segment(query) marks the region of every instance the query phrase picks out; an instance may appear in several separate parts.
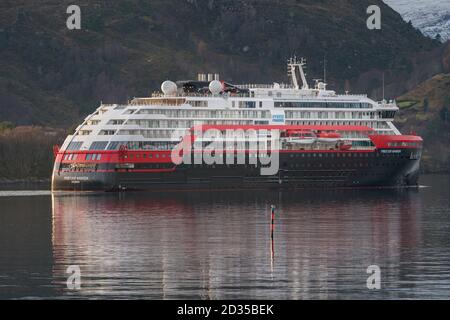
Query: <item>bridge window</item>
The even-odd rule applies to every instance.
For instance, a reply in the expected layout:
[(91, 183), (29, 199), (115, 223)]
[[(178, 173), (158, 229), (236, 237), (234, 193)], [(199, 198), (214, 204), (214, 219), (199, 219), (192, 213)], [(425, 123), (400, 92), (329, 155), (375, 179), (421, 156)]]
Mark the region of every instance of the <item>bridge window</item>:
[(379, 117), (385, 119), (393, 119), (395, 117), (396, 111), (382, 111), (380, 112), (379, 113)]
[(91, 145), (89, 150), (105, 150), (106, 147), (108, 143), (107, 141), (96, 141), (98, 142), (93, 142)]
[(108, 145), (107, 150), (117, 150), (119, 149), (121, 145), (126, 144), (123, 142), (113, 141)]
[(76, 150), (80, 150), (81, 146), (83, 142), (72, 142), (68, 145), (67, 150), (69, 151)]

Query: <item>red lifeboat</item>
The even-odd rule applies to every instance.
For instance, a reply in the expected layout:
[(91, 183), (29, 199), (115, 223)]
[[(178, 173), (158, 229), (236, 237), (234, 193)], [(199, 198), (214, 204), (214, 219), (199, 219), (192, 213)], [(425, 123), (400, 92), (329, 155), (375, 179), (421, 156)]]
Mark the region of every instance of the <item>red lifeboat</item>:
[(333, 143), (337, 142), (342, 138), (341, 134), (340, 134), (336, 132), (319, 132), (318, 134), (317, 132), (317, 137), (318, 141), (323, 142)]
[(287, 130), (286, 133), (285, 141), (288, 143), (297, 144), (311, 144), (315, 142), (316, 142), (317, 138), (315, 134), (310, 130)]
[(350, 142), (342, 142), (338, 144), (338, 149), (342, 151), (347, 151), (351, 149), (352, 147), (352, 143)]
[(308, 133), (312, 133), (312, 131), (311, 130), (303, 129), (287, 129), (286, 132), (287, 136), (291, 136), (293, 135), (297, 136), (298, 135), (302, 135)]

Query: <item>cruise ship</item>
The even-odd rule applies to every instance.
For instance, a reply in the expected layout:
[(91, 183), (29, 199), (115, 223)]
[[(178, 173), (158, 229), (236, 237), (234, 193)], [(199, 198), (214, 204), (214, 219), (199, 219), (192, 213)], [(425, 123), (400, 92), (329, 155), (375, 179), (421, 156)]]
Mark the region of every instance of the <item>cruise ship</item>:
[(155, 92), (149, 97), (135, 98), (126, 104), (102, 104), (80, 124), (61, 146), (54, 146), (55, 161), (52, 176), (52, 189), (76, 191), (102, 190), (106, 191), (207, 189), (288, 188), (395, 187), (418, 185), (423, 140), (414, 134), (402, 135), (393, 123), (398, 108), (395, 101), (375, 101), (364, 95), (340, 94), (328, 89), (325, 80), (316, 80), (313, 86), (309, 86), (304, 69), (306, 64), (304, 59), (290, 58), (287, 65), (290, 83), (256, 84), (237, 85), (221, 80), (218, 74), (199, 74), (197, 80), (181, 81), (163, 81), (160, 92)]

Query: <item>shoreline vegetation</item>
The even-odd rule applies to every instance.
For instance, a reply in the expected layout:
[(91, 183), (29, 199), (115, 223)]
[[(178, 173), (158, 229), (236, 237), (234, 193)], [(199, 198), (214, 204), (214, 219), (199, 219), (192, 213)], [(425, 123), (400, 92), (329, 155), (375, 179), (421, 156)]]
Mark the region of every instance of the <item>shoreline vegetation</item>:
[(45, 183), (50, 181), (54, 157), (53, 152), (53, 145), (60, 145), (65, 137), (66, 133), (64, 130), (47, 127), (35, 126), (19, 126), (15, 127), (12, 123), (6, 122), (0, 122), (0, 183), (4, 184), (9, 183), (26, 183), (30, 182), (39, 183)]

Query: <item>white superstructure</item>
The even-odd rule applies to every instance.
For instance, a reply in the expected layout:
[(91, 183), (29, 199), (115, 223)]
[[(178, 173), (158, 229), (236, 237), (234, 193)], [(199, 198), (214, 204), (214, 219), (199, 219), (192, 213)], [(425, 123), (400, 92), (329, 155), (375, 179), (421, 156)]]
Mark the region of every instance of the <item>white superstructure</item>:
[[(401, 134), (393, 124), (394, 117), (398, 109), (394, 101), (376, 102), (364, 95), (339, 94), (326, 88), (326, 83), (317, 80), (313, 88), (308, 85), (303, 68), (306, 61), (293, 58), (288, 61), (288, 73), (291, 79), (291, 84), (274, 83), (270, 85), (261, 85), (253, 84), (232, 86), (235, 90), (227, 90), (226, 83), (218, 81), (218, 75), (202, 75), (199, 79), (206, 80), (206, 91), (188, 92), (173, 82), (165, 81), (162, 86), (163, 93), (154, 93), (151, 97), (134, 99), (127, 104), (102, 104), (78, 126), (73, 135), (69, 135), (62, 146), (61, 150), (115, 150), (126, 144), (128, 149), (168, 150), (179, 141), (179, 137), (173, 137), (174, 130), (181, 134), (196, 125), (204, 124), (239, 125), (347, 125), (366, 126), (374, 129), (378, 134), (395, 135)], [(370, 143), (368, 137), (357, 132), (344, 133), (344, 138), (353, 142), (354, 146)], [(218, 84), (222, 84), (222, 91)]]

